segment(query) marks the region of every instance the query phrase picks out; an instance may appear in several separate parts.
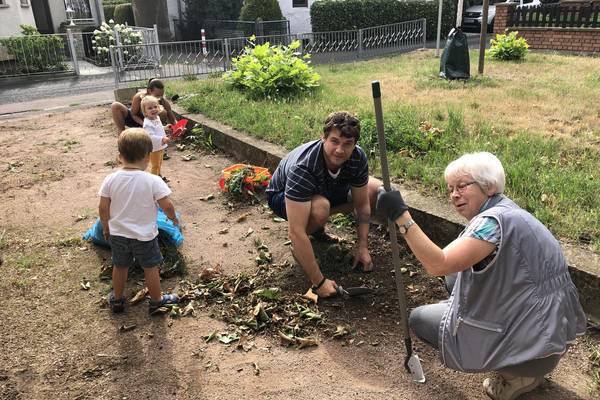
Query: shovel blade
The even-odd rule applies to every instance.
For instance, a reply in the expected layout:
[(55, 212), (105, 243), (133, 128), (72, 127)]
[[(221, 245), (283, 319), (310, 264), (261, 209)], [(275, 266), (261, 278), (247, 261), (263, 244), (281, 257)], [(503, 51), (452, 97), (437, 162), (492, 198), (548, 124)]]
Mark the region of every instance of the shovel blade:
[(420, 383), (425, 383), (426, 379), (424, 375), (420, 360), (416, 354), (412, 354), (408, 362), (408, 367), (412, 377), (413, 381)]
[(350, 287), (343, 289), (346, 291), (347, 295), (351, 297), (365, 295), (373, 293), (373, 289), (366, 287)]

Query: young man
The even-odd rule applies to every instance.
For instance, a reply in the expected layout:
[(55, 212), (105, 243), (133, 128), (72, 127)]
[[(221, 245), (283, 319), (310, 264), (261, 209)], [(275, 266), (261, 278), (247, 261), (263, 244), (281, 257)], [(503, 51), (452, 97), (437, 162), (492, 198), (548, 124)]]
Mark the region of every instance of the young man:
[(376, 203), (377, 189), (383, 183), (369, 176), (366, 153), (357, 145), (360, 135), (360, 121), (346, 111), (331, 113), (325, 121), (322, 138), (302, 145), (291, 151), (280, 163), (274, 174), (267, 190), (269, 206), (277, 215), (288, 220), (289, 236), (292, 242), (294, 256), (312, 283), (312, 289), (319, 297), (328, 297), (337, 294), (337, 284), (323, 275), (316, 261), (308, 234), (323, 234), (325, 225), (329, 216), (336, 213), (347, 213), (354, 210), (356, 214), (358, 239), (354, 262), (355, 267), (360, 263), (364, 271), (371, 271), (373, 266), (368, 247), (368, 236), (371, 207)]

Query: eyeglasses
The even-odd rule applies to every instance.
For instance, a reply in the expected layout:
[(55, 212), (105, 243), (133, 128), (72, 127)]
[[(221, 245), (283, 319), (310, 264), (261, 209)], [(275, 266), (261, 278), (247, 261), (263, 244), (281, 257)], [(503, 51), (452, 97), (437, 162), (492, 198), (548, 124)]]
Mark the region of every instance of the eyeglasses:
[(455, 189), (457, 193), (461, 194), (465, 191), (467, 187), (478, 182), (474, 181), (471, 181), (469, 182), (463, 182), (456, 185), (456, 187), (450, 186), (447, 187), (448, 195), (452, 195), (454, 193)]

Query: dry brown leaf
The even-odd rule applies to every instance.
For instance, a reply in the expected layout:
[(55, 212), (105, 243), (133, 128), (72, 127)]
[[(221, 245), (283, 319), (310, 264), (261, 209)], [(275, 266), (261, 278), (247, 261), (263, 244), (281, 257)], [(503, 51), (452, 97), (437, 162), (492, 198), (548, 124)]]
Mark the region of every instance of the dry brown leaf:
[(186, 305), (182, 312), (182, 316), (185, 316), (183, 317), (190, 315), (190, 316), (194, 316), (195, 311), (194, 304), (195, 306), (195, 302), (192, 300)]
[(284, 332), (279, 331), (278, 334), (279, 337), (281, 341), (281, 345), (286, 346), (288, 346), (295, 343), (295, 339), (294, 337), (290, 337), (283, 333)]
[(318, 346), (318, 343), (317, 339), (310, 337), (305, 338), (297, 337), (296, 338), (296, 342), (298, 345), (298, 349), (304, 348), (305, 347)]
[(249, 215), (250, 217), (251, 213), (248, 212), (243, 214), (237, 218), (236, 222), (240, 223), (246, 220)]
[(208, 282), (215, 279), (217, 277), (221, 275), (221, 273), (219, 269), (211, 267), (208, 267), (201, 271), (199, 276), (200, 280), (204, 282)]
[(306, 299), (315, 303), (316, 304), (318, 300), (318, 296), (317, 294), (313, 292), (311, 288), (308, 289), (308, 290), (302, 297)]
[(148, 293), (148, 291), (147, 287), (144, 287), (144, 288), (138, 291), (135, 295), (130, 301), (130, 305), (134, 305), (139, 303), (139, 302), (143, 301)]

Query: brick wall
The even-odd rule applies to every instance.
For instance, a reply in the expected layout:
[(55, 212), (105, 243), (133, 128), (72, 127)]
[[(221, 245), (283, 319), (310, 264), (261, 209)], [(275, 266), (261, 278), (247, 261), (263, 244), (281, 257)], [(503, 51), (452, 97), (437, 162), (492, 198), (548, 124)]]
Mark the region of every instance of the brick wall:
[(503, 33), (508, 28), (509, 31), (518, 31), (520, 36), (526, 39), (531, 49), (546, 49), (596, 53), (600, 53), (600, 28), (546, 28), (524, 27), (507, 27), (508, 14), (510, 8), (516, 7), (517, 3), (497, 3), (494, 24), (494, 33)]

